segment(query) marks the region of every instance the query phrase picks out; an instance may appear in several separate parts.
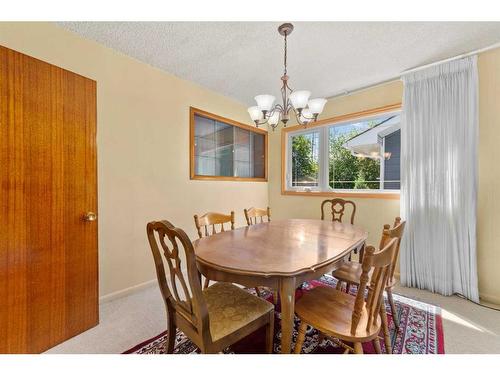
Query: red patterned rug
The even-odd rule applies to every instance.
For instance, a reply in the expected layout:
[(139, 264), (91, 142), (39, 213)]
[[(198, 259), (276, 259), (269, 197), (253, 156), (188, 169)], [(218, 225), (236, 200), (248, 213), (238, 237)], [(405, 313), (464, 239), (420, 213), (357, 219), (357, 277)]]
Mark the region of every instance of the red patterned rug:
[[(441, 312), (439, 307), (414, 300), (394, 294), (394, 298), (400, 321), (400, 328), (396, 331), (390, 308), (387, 310), (393, 350), (393, 354), (444, 354), (444, 339)], [(309, 327), (303, 347), (302, 352), (310, 354), (333, 354), (342, 353), (343, 349), (334, 341), (327, 338), (319, 343), (319, 332), (315, 329)], [(225, 350), (224, 353), (248, 354), (253, 353), (263, 353), (265, 345), (265, 331), (262, 329), (251, 334)], [(124, 354), (165, 354), (165, 348), (167, 333), (166, 331), (124, 352)], [(180, 331), (177, 331), (174, 354), (190, 354), (199, 353), (199, 349)], [(308, 282), (303, 284), (302, 290), (297, 290), (296, 298), (298, 299), (308, 290), (320, 285), (335, 287), (336, 281), (333, 277), (326, 275), (319, 280)], [(274, 352), (279, 353), (281, 349), (280, 344), (281, 337), (280, 322), (280, 309), (279, 304), (276, 308), (276, 320), (275, 329)], [(363, 348), (365, 353), (375, 353), (371, 343), (364, 343)], [(295, 342), (299, 321), (296, 317), (293, 338)], [(272, 296), (264, 291), (263, 297), (272, 302)], [(383, 353), (385, 352), (384, 341), (380, 339)], [(255, 294), (254, 289), (248, 289), (248, 291)]]

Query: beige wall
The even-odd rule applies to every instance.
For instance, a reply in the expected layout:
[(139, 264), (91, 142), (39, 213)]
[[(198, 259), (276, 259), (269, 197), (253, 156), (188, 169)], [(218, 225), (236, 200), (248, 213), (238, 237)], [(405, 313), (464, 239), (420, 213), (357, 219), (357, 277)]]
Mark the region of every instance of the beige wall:
[[(298, 218), (320, 218), (320, 204), (325, 198), (317, 197), (289, 196), (281, 195), (281, 139), (279, 130), (274, 133), (270, 132), (269, 189), (269, 201), (275, 218), (293, 217)], [(358, 93), (329, 100), (321, 117), (323, 119), (356, 112), (401, 102), (403, 88), (402, 83), (398, 81), (364, 91)], [(356, 224), (366, 228), (369, 232), (369, 243), (378, 245), (382, 228), (385, 223), (392, 223), (395, 217), (399, 215), (399, 200), (376, 198), (348, 198), (354, 200), (357, 206), (356, 219)]]
[(192, 214), (212, 210), (227, 212), (235, 210), (239, 225), (244, 223), (243, 208), (252, 205), (265, 207), (269, 201), (267, 183), (190, 181), (189, 176), (189, 105), (246, 123), (250, 123), (245, 107), (237, 102), (166, 73), (51, 24), (39, 23), (0, 23), (0, 44), (72, 71), (97, 81), (98, 115), (98, 175), (100, 296), (106, 295), (150, 280), (155, 278), (153, 263), (145, 233), (145, 226), (148, 221), (158, 219), (170, 219), (175, 225), (185, 228), (192, 239), (196, 238)]
[(478, 209), (478, 261), (479, 287), (481, 298), (500, 305), (500, 168), (497, 155), (500, 148), (500, 49), (496, 49), (480, 55), (478, 60), (479, 76), (479, 96), (480, 108), (479, 115), (480, 119), (479, 134), (479, 186)]

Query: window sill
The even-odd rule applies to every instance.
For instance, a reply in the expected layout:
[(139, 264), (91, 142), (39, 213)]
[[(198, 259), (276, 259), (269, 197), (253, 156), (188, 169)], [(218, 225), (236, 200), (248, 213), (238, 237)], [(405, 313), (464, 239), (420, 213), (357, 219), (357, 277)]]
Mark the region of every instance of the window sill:
[(218, 176), (209, 176), (195, 175), (190, 177), (191, 180), (196, 180), (217, 181), (227, 181), (248, 182), (267, 182), (267, 178), (263, 178), (243, 177)]
[(400, 196), (399, 190), (398, 192), (347, 192), (343, 191), (341, 192), (309, 191), (282, 190), (281, 194), (284, 195), (299, 196), (322, 197), (342, 197), (361, 198), (384, 199), (399, 200)]

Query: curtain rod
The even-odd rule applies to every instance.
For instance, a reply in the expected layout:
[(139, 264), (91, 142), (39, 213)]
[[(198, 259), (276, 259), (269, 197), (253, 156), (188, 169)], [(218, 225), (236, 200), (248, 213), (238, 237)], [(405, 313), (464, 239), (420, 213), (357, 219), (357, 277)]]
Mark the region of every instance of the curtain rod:
[(421, 70), (433, 66), (456, 60), (473, 55), (479, 54), (500, 47), (500, 42), (499, 42), (489, 46), (469, 52), (465, 53), (452, 57), (444, 59), (434, 62), (413, 68), (404, 71), (400, 74), (403, 75)]
[(413, 68), (404, 71), (399, 75), (383, 81), (368, 85), (359, 87), (355, 89), (351, 90), (346, 90), (343, 92), (329, 97), (326, 99), (331, 99), (343, 96), (347, 96), (356, 93), (380, 86), (395, 82), (400, 80), (402, 75), (417, 71), (433, 66), (448, 62), (466, 57), (473, 55), (482, 53), (493, 49), (500, 48), (500, 42), (498, 42), (489, 46), (469, 52), (458, 55), (448, 58), (440, 60)]

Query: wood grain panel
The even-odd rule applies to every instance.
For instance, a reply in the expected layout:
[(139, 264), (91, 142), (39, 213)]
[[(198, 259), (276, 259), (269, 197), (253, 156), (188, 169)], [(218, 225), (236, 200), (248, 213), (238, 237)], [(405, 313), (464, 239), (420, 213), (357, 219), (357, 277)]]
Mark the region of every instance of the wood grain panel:
[(88, 211), (97, 212), (96, 119), (96, 83), (89, 79), (0, 46), (0, 162), (1, 168), (0, 268), (0, 353), (39, 353), (97, 324), (98, 320), (97, 255), (97, 222), (84, 222), (83, 215)]

